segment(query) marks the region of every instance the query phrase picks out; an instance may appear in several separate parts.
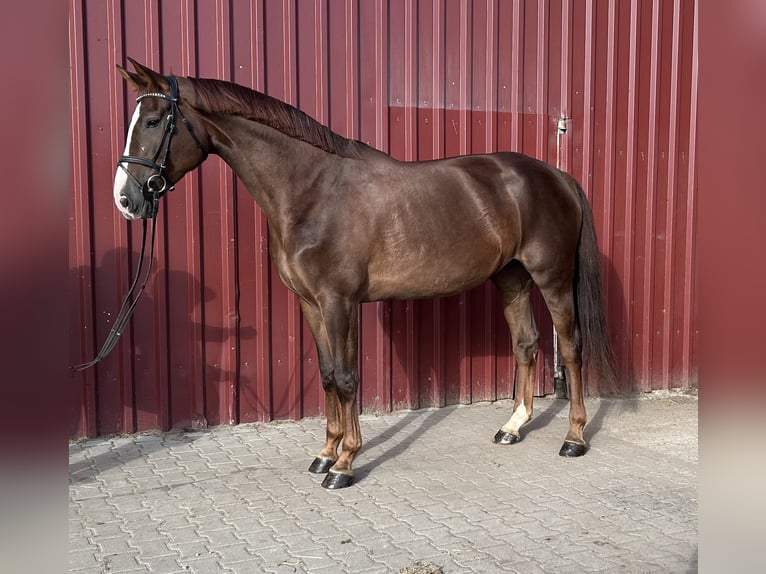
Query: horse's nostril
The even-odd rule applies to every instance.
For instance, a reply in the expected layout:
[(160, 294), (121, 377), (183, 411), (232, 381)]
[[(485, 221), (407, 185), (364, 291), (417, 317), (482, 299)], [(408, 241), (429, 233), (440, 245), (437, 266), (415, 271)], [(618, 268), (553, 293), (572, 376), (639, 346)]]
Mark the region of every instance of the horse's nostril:
[(125, 196), (121, 196), (119, 201), (121, 206), (125, 208), (127, 208), (129, 203), (129, 201), (127, 197)]

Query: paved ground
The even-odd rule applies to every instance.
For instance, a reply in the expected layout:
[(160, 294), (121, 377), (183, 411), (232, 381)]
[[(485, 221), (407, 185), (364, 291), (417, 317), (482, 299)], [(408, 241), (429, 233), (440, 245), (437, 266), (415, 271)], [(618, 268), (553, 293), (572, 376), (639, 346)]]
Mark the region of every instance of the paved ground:
[(588, 400), (590, 452), (580, 459), (562, 459), (557, 453), (566, 432), (568, 402), (539, 398), (522, 442), (511, 446), (492, 445), (491, 438), (510, 415), (511, 401), (362, 417), (362, 430), (366, 443), (356, 462), (357, 485), (333, 493), (320, 488), (321, 477), (305, 471), (324, 439), (324, 420), (245, 425), (189, 432), (152, 433), (70, 443), (70, 571), (81, 573), (143, 572), (164, 573), (272, 572), (351, 573), (634, 572), (695, 572), (697, 568), (697, 397), (662, 392), (638, 399)]

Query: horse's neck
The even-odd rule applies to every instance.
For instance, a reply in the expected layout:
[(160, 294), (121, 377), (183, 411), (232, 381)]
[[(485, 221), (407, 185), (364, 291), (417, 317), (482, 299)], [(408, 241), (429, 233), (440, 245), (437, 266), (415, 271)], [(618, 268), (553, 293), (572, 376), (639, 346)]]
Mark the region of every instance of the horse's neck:
[(317, 166), (328, 161), (328, 153), (307, 143), (297, 140), (256, 122), (236, 117), (226, 117), (215, 122), (215, 129), (211, 135), (215, 152), (230, 166), (264, 211), (271, 224), (277, 224), (287, 209), (295, 205), (296, 198), (305, 191), (311, 179), (306, 174), (317, 171)]

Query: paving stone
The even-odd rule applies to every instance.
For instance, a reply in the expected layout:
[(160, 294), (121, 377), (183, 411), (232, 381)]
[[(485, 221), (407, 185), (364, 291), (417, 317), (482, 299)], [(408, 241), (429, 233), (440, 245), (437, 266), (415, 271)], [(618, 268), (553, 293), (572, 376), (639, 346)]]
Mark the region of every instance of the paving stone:
[(135, 571), (141, 567), (141, 565), (138, 560), (139, 554), (134, 549), (131, 553), (105, 554), (100, 557), (100, 562), (103, 566), (105, 572), (113, 573), (131, 571)]
[(254, 558), (253, 553), (249, 551), (248, 545), (244, 543), (240, 543), (238, 544), (216, 548), (214, 552), (220, 559), (223, 564), (239, 562), (251, 562)]
[(212, 556), (208, 556), (194, 559), (185, 560), (181, 562), (181, 568), (194, 574), (219, 574), (232, 572), (231, 569), (223, 567), (217, 557)]
[(69, 566), (72, 571), (96, 567), (99, 563), (96, 557), (97, 547), (95, 551), (90, 549), (74, 549), (70, 548), (69, 555)]

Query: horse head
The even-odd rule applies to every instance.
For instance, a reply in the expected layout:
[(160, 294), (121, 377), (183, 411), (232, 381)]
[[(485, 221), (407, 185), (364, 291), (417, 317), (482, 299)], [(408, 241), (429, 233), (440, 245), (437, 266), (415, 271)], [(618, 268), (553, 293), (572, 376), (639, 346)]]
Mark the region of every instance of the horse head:
[[(207, 158), (209, 142), (198, 114), (179, 96), (178, 81), (174, 76), (163, 76), (129, 58), (136, 72), (134, 74), (117, 65), (119, 72), (137, 93), (137, 104), (128, 129), (125, 151), (118, 161), (114, 184), (114, 200), (119, 211), (128, 219), (152, 218), (156, 213), (158, 200), (185, 174), (195, 168)], [(187, 129), (178, 129), (179, 120)]]

